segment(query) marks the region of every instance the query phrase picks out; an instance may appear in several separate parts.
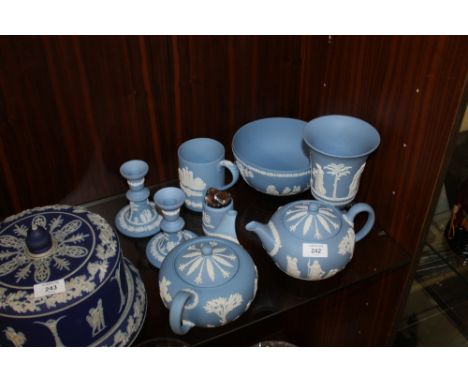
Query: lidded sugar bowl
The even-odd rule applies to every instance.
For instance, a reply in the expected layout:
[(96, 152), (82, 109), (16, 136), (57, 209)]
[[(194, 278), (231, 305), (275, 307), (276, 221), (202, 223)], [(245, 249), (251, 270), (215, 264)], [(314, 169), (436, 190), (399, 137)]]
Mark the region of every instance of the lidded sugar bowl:
[[(365, 237), (374, 225), (375, 215), (371, 206), (364, 203), (357, 203), (346, 213), (330, 205), (314, 200), (303, 200), (293, 202), (280, 207), (273, 215), (267, 225), (254, 221), (250, 222), (246, 225), (246, 229), (255, 233), (260, 239), (264, 248), (278, 267), (288, 275), (298, 279), (315, 281), (329, 278), (344, 269), (348, 262), (352, 259), (355, 243)], [(360, 212), (367, 212), (368, 216), (364, 225), (356, 234), (354, 230), (354, 219)]]
[(27, 210), (6, 219), (0, 223), (0, 346), (126, 346), (133, 342), (141, 329), (146, 313), (146, 292), (138, 272), (130, 262), (122, 256), (119, 241), (112, 228), (101, 216), (82, 208), (63, 205), (54, 205)]
[(215, 237), (199, 237), (184, 242), (172, 250), (162, 263), (159, 274), (159, 287), (162, 300), (165, 306), (170, 310), (169, 317), (171, 329), (177, 334), (181, 335), (187, 333), (192, 327), (196, 326), (209, 328), (222, 326), (236, 319), (249, 308), (256, 294), (258, 279), (257, 269), (249, 254), (239, 245), (229, 240)]

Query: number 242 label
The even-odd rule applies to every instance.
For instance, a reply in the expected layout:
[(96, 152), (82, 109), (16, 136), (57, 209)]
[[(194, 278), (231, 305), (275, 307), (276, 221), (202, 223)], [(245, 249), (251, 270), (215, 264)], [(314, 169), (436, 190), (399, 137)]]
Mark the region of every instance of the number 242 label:
[(303, 244), (303, 248), (302, 253), (303, 257), (314, 258), (327, 258), (328, 256), (328, 245), (326, 244), (304, 243)]

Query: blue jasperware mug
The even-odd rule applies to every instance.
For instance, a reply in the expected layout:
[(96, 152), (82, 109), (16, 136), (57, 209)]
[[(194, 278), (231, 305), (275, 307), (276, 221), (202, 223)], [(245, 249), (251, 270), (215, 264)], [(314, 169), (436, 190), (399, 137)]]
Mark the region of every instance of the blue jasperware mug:
[[(197, 212), (201, 212), (203, 208), (203, 202), (206, 191), (209, 187), (213, 187), (222, 190), (232, 187), (237, 181), (239, 177), (239, 172), (235, 164), (230, 161), (224, 159), (225, 155), (225, 150), (223, 145), (219, 142), (210, 138), (196, 138), (187, 141), (181, 144), (178, 150), (178, 154), (179, 166), (178, 170), (180, 185), (185, 194), (185, 204), (188, 209)], [(232, 180), (229, 184), (225, 184), (225, 167), (231, 172)]]
[(360, 119), (345, 115), (326, 115), (312, 120), (305, 125), (303, 133), (304, 139), (310, 150), (311, 183), (311, 192), (315, 199), (341, 208), (353, 201), (358, 191), (360, 178), (365, 166), (367, 158), (378, 146), (380, 142), (380, 136), (377, 130), (370, 124)]

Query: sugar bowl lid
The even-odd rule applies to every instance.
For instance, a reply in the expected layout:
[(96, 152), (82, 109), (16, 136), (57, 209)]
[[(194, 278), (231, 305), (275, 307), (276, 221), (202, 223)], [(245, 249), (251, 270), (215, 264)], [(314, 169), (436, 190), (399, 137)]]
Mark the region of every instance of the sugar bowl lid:
[(243, 249), (235, 243), (225, 240), (212, 237), (200, 237), (188, 241), (175, 248), (171, 254), (173, 258), (175, 270), (180, 279), (196, 287), (216, 287), (220, 286), (234, 278), (239, 269), (240, 263), (239, 257), (240, 253)]
[(282, 223), (287, 230), (296, 237), (302, 240), (315, 241), (325, 241), (335, 236), (340, 230), (342, 222), (342, 215), (335, 207), (313, 200), (303, 200), (288, 204), (278, 211), (282, 216)]
[(118, 263), (120, 250), (119, 242), (111, 226), (100, 216), (85, 209), (63, 205), (55, 205), (30, 209), (9, 217), (0, 223), (0, 316), (32, 316), (61, 310), (82, 300), (95, 293), (107, 280)]

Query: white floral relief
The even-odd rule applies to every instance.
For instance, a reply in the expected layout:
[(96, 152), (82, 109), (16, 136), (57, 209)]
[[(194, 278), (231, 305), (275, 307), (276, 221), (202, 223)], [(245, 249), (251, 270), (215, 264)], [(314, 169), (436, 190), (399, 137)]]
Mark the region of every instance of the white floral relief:
[(178, 265), (179, 271), (184, 272), (187, 277), (195, 273), (198, 273), (194, 280), (195, 284), (201, 284), (208, 279), (213, 282), (218, 279), (218, 274), (225, 279), (230, 277), (231, 273), (234, 269), (237, 256), (233, 254), (229, 254), (225, 253), (227, 248), (223, 246), (218, 246), (218, 243), (213, 242), (212, 254), (209, 256), (204, 256), (200, 248), (196, 245), (189, 247), (189, 251), (181, 257), (186, 261)]
[(268, 221), (268, 226), (271, 232), (273, 237), (274, 245), (272, 249), (268, 252), (270, 256), (275, 257), (278, 252), (282, 246), (281, 243), (281, 239), (278, 231), (275, 225), (270, 221), (269, 223)]
[(236, 308), (242, 304), (243, 300), (242, 295), (238, 293), (234, 293), (227, 298), (223, 297), (219, 297), (215, 299), (210, 300), (205, 303), (204, 308), (205, 311), (210, 314), (215, 314), (219, 317), (220, 321), (220, 325), (224, 325), (228, 322), (227, 315)]
[(352, 228), (348, 228), (348, 229), (345, 236), (343, 237), (338, 246), (338, 253), (341, 255), (352, 254), (354, 250), (355, 240), (355, 234), (353, 229)]
[[(56, 245), (48, 257), (40, 258), (34, 258), (28, 255), (26, 243), (26, 238), (28, 229), (24, 226), (15, 226), (14, 233), (19, 236), (7, 235), (0, 236), (0, 246), (8, 250), (0, 252), (0, 277), (8, 275), (15, 272), (15, 279), (16, 283), (26, 279), (32, 274), (35, 282), (40, 283), (47, 282), (51, 274), (51, 267), (61, 270), (70, 270), (70, 259), (82, 258), (88, 255), (88, 249), (84, 246), (79, 245), (90, 235), (82, 232), (77, 232), (82, 225), (81, 219), (75, 219), (63, 225), (64, 221), (60, 214), (50, 220), (48, 230), (52, 238)], [(33, 219), (32, 224), (47, 229), (47, 218), (43, 215), (38, 215)]]
[(287, 260), (287, 274), (291, 276), (296, 278), (300, 278), (301, 273), (299, 269), (297, 264), (298, 260), (296, 257), (286, 256)]
[(353, 197), (357, 194), (359, 186), (359, 182), (360, 178), (361, 175), (364, 170), (366, 163), (363, 163), (354, 175), (352, 181), (349, 186), (348, 197)]
[(236, 161), (236, 166), (238, 167), (239, 171), (244, 179), (247, 178), (254, 178), (254, 173), (250, 170), (244, 165), (239, 161)]
[(319, 207), (317, 211), (313, 212), (309, 212), (309, 202), (303, 202), (295, 205), (286, 212), (287, 219), (285, 220), (290, 224), (288, 228), (290, 232), (295, 232), (302, 223), (302, 234), (303, 236), (307, 235), (310, 230), (313, 230), (313, 237), (318, 240), (323, 239), (325, 230), (328, 234), (332, 234), (333, 230), (336, 230), (340, 227), (338, 218), (331, 208), (323, 207)]
[(163, 278), (159, 281), (159, 285), (160, 295), (163, 301), (166, 305), (172, 301), (172, 297), (169, 292), (169, 286), (171, 285), (171, 281), (167, 279), (166, 279), (164, 275)]
[[(120, 226), (125, 230), (132, 233), (138, 233), (147, 232), (155, 229), (160, 226), (162, 220), (162, 216), (148, 209), (145, 210), (141, 217), (134, 218), (131, 212), (131, 203), (120, 210), (117, 216), (117, 220)], [(155, 207), (153, 202), (148, 202), (150, 208), (154, 209)], [(128, 224), (130, 220), (131, 224)]]
[(324, 279), (329, 278), (333, 276), (341, 270), (339, 269), (332, 269), (326, 274), (327, 275), (323, 277)]
[(23, 347), (26, 342), (26, 338), (23, 332), (16, 332), (12, 327), (8, 327), (2, 332), (4, 333), (6, 338), (16, 347)]
[(307, 279), (309, 280), (313, 280), (313, 281), (322, 279), (325, 273), (322, 269), (319, 262), (315, 259), (311, 265), (309, 259), (308, 266), (308, 272)]
[(104, 311), (102, 303), (102, 299), (99, 299), (96, 307), (90, 308), (90, 309), (86, 318), (87, 323), (89, 324), (92, 330), (92, 337), (94, 337), (106, 328), (104, 316)]

